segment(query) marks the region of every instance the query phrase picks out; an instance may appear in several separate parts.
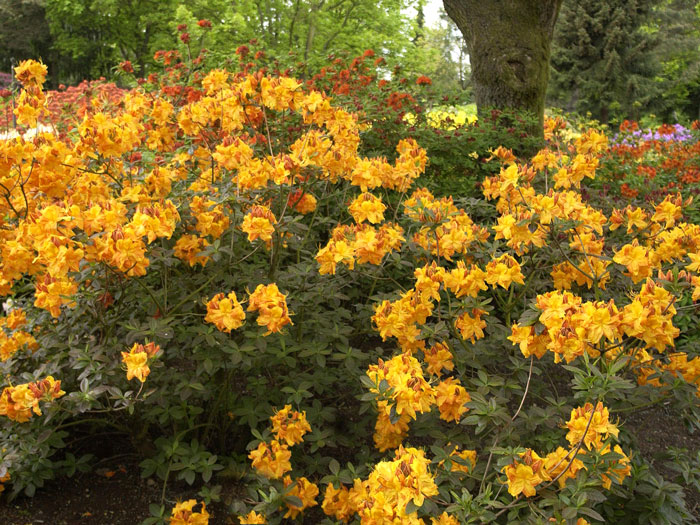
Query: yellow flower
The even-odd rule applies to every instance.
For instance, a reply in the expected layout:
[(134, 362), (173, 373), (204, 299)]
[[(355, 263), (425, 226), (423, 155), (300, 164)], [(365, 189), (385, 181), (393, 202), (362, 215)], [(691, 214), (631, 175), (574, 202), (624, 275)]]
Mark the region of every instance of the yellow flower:
[(529, 357), (534, 354), (540, 360), (547, 350), (547, 336), (539, 336), (535, 335), (535, 329), (531, 326), (520, 326), (516, 323), (511, 326), (512, 335), (506, 339), (512, 341), (513, 345), (518, 345), (524, 357)]
[(245, 216), (241, 225), (241, 229), (248, 235), (248, 239), (251, 243), (258, 238), (267, 243), (271, 241), (275, 229), (276, 219), (268, 207), (264, 206), (254, 205), (251, 209)]
[(598, 402), (594, 410), (592, 403), (587, 403), (583, 406), (572, 410), (570, 419), (566, 424), (569, 431), (565, 437), (573, 447), (582, 440), (589, 450), (593, 447), (599, 450), (602, 446), (602, 440), (607, 439), (608, 435), (618, 436), (618, 431), (617, 426), (609, 422), (609, 414), (608, 409), (603, 406), (602, 402)]
[(264, 335), (281, 331), (282, 328), (288, 324), (293, 324), (289, 316), (286, 300), (286, 296), (280, 292), (276, 284), (267, 285), (258, 285), (253, 293), (250, 293), (248, 311), (258, 311), (258, 316), (257, 323), (261, 326), (266, 326), (269, 330)]
[(306, 412), (291, 411), (291, 405), (287, 405), (281, 410), (277, 411), (275, 415), (270, 418), (272, 423), (272, 430), (279, 441), (284, 441), (290, 446), (303, 442), (303, 436), (306, 432), (310, 432), (311, 428), (306, 419)]
[(435, 517), (431, 518), (431, 525), (459, 525), (460, 522), (454, 517), (450, 515), (446, 512), (443, 512), (439, 517), (435, 518)]
[(256, 513), (255, 511), (251, 511), (245, 516), (241, 516), (238, 518), (240, 525), (263, 525), (267, 524), (265, 516), (261, 514)]
[(453, 356), (449, 349), (445, 343), (440, 342), (434, 344), (431, 348), (423, 350), (424, 356), (424, 361), (428, 364), (427, 369), (430, 374), (440, 377), (443, 369), (447, 370), (451, 372), (454, 369)]
[(339, 521), (347, 522), (355, 511), (350, 501), (350, 493), (347, 487), (342, 485), (337, 489), (330, 483), (326, 489), (322, 505), (322, 509), (326, 515), (334, 517)]
[[(617, 483), (621, 484), (626, 476), (630, 475), (631, 469), (630, 458), (625, 454), (619, 445), (615, 445), (613, 451), (623, 457), (616, 461), (612, 461), (606, 473), (601, 475), (601, 478), (603, 482), (603, 488), (610, 489), (613, 477)], [(610, 452), (610, 446), (608, 444), (600, 453), (604, 456)]]
[(517, 497), (522, 493), (528, 497), (533, 497), (536, 493), (535, 486), (541, 482), (540, 476), (536, 475), (531, 467), (522, 463), (518, 463), (515, 465), (509, 465), (504, 468), (508, 481), (508, 491), (512, 496)]
[[(450, 458), (455, 458), (459, 458), (460, 462), (458, 462), (452, 459), (452, 461), (450, 472), (457, 472), (468, 473), (472, 471), (476, 464), (477, 455), (475, 450), (471, 450), (467, 449), (460, 451), (457, 445), (450, 454)], [(439, 465), (441, 468), (444, 464), (444, 461), (440, 461)], [(450, 445), (448, 442), (448, 448)]]
[[(418, 360), (408, 354), (401, 354), (388, 361), (378, 360), (378, 364), (369, 366), (367, 374), (374, 384), (379, 385), (384, 380), (393, 391), (391, 395), (392, 404), (396, 415), (406, 414), (412, 419), (416, 419), (416, 412), (428, 412), (435, 401), (435, 391), (425, 379), (422, 368)], [(390, 416), (391, 407), (387, 405), (383, 407), (385, 412)], [(371, 388), (372, 393), (380, 393), (377, 388)]]
[(388, 404), (385, 400), (378, 403), (378, 414), (373, 437), (376, 448), (381, 452), (391, 449), (395, 449), (401, 444), (408, 433), (409, 428), (410, 416), (407, 414), (400, 415), (396, 421), (392, 424), (389, 412)]
[(208, 525), (209, 521), (209, 514), (206, 510), (204, 502), (201, 504), (202, 508), (200, 512), (193, 512), (193, 506), (197, 505), (197, 501), (193, 499), (178, 503), (177, 503), (173, 509), (169, 521), (170, 525)]
[(284, 481), (285, 488), (295, 483), (293, 487), (287, 494), (287, 497), (294, 497), (301, 501), (301, 506), (297, 505), (288, 499), (285, 502), (287, 510), (283, 518), (295, 518), (307, 508), (318, 505), (315, 498), (319, 495), (319, 490), (317, 486), (304, 477), (300, 477), (293, 481), (289, 476), (285, 476)]
[(261, 475), (271, 479), (279, 479), (287, 472), (291, 470), (291, 465), (290, 460), (291, 456), (291, 452), (286, 444), (280, 444), (279, 441), (274, 440), (269, 443), (261, 442), (255, 450), (251, 451), (248, 457), (252, 460), (252, 465)]
[(524, 275), (522, 274), (520, 265), (511, 255), (505, 254), (491, 261), (486, 265), (486, 282), (494, 286), (499, 285), (507, 289), (513, 281), (519, 284), (524, 284)]
[(474, 307), (471, 312), (472, 316), (465, 312), (456, 319), (454, 324), (456, 329), (459, 330), (461, 337), (465, 340), (470, 339), (473, 344), (476, 339), (480, 339), (484, 337), (483, 329), (486, 327), (486, 322), (482, 320), (482, 315), (488, 315), (488, 313), (483, 310)]
[(174, 249), (174, 255), (178, 258), (185, 261), (191, 266), (198, 264), (205, 266), (209, 260), (208, 256), (201, 255), (205, 248), (209, 246), (210, 244), (207, 240), (196, 235), (187, 234), (180, 237), (176, 242)]
[(50, 401), (58, 398), (66, 394), (61, 388), (61, 380), (56, 381), (52, 376), (48, 376), (44, 379), (33, 383), (28, 383), (4, 388), (0, 396), (0, 414), (18, 422), (27, 422), (32, 416), (32, 412), (37, 415), (43, 415), (39, 406), (39, 401)]
[(19, 82), (20, 82), (25, 86), (42, 86), (48, 71), (47, 67), (43, 64), (34, 60), (24, 60), (15, 69), (15, 76)]
[(459, 422), (462, 415), (469, 410), (464, 405), (472, 399), (464, 387), (460, 384), (459, 379), (451, 378), (447, 378), (439, 383), (435, 388), (436, 400), (436, 404), (440, 412), (440, 418), (446, 421), (452, 421)]
[(135, 377), (143, 383), (150, 372), (150, 369), (148, 365), (148, 354), (144, 351), (139, 351), (137, 343), (130, 350), (129, 352), (121, 352), (122, 356), (122, 360), (127, 367), (127, 380), (130, 380)]
[[(547, 455), (544, 460), (544, 468), (552, 479), (558, 478), (558, 485), (562, 488), (566, 485), (566, 480), (575, 478), (577, 472), (581, 469), (585, 467), (580, 459), (575, 459), (571, 461), (574, 451), (572, 450), (567, 450), (562, 447), (558, 447), (557, 450)], [(569, 465), (568, 469), (562, 474), (567, 465)]]
[(382, 202), (380, 198), (370, 193), (361, 193), (349, 206), (349, 210), (354, 219), (358, 224), (366, 220), (374, 225), (384, 220), (384, 212), (386, 207)]
[(205, 317), (205, 321), (212, 323), (222, 332), (228, 333), (240, 327), (245, 320), (245, 313), (241, 305), (238, 301), (235, 292), (231, 291), (226, 298), (222, 292), (213, 297), (207, 304), (207, 314)]
[(653, 249), (646, 247), (640, 246), (635, 238), (632, 243), (624, 245), (621, 249), (616, 252), (613, 258), (613, 261), (628, 268), (626, 274), (632, 279), (633, 283), (636, 283), (651, 276), (654, 268), (658, 267), (658, 258)]

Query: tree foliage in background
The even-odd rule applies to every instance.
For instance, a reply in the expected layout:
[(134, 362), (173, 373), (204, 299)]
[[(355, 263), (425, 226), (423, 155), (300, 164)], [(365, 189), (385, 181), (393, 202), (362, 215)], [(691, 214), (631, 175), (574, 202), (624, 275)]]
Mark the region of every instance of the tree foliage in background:
[(692, 120), (700, 117), (700, 3), (696, 0), (663, 0), (654, 12), (652, 28), (658, 36), (657, 40), (658, 44), (654, 52), (655, 59), (661, 65), (660, 77), (655, 80), (662, 83), (662, 94), (651, 109), (664, 121), (678, 121), (687, 118)]
[(568, 111), (590, 112), (593, 117), (605, 122), (616, 116), (638, 119), (659, 94), (660, 85), (653, 80), (659, 72), (654, 53), (657, 37), (649, 28), (653, 15), (653, 9), (660, 0), (593, 0), (586, 2), (567, 0), (563, 3), (555, 35), (552, 57), (552, 79), (550, 95), (553, 102)]
[(174, 47), (176, 36), (170, 26), (174, 23), (174, 10), (178, 2), (174, 0), (45, 0), (46, 16), (53, 40), (53, 48), (63, 57), (65, 70), (62, 76), (85, 78), (109, 75), (111, 69), (120, 61), (129, 60), (143, 73), (150, 62), (155, 50)]
[(469, 56), (466, 44), (458, 28), (441, 9), (438, 24), (428, 25), (424, 22), (425, 0), (420, 0), (416, 6), (417, 14), (414, 20), (413, 37), (413, 50), (402, 59), (403, 70), (408, 74), (426, 75), (432, 79), (433, 89), (442, 93), (471, 99), (471, 86)]
[(196, 0), (189, 2), (181, 2), (177, 15), (178, 20), (194, 22), (198, 19), (205, 18), (212, 20), (214, 24), (209, 47), (218, 58), (230, 58), (237, 47), (255, 39), (271, 58), (290, 65), (302, 61), (312, 69), (319, 66), (328, 55), (344, 51), (356, 55), (368, 48), (390, 55), (403, 56), (410, 41), (410, 20), (402, 13), (406, 0), (271, 0), (239, 0), (235, 2), (224, 0)]
[(44, 4), (43, 0), (4, 0), (0, 5), (0, 71), (9, 71), (11, 67), (22, 59), (41, 56), (48, 60), (51, 42), (45, 16)]
[(0, 5), (0, 68), (9, 71), (12, 59), (41, 58), (51, 68), (50, 84), (75, 82), (87, 78), (110, 77), (118, 62), (130, 60), (140, 76), (152, 71), (154, 52), (160, 49), (173, 49), (178, 43), (177, 25), (186, 23), (193, 39), (202, 35), (196, 21), (206, 18), (213, 23), (205, 45), (216, 60), (222, 62), (235, 55), (236, 48), (255, 38), (270, 58), (289, 66), (302, 64), (311, 72), (319, 68), (328, 55), (344, 52), (356, 55), (369, 48), (398, 59), (413, 53), (415, 46), (411, 41), (412, 30), (410, 18), (405, 14), (406, 0), (272, 0), (263, 2), (259, 0), (75, 0), (10, 0)]

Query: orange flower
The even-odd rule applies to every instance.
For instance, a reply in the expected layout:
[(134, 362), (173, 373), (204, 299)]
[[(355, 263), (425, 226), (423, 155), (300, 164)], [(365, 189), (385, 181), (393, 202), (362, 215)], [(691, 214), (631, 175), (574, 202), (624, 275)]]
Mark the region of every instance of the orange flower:
[(213, 297), (207, 304), (207, 314), (204, 320), (213, 324), (222, 332), (229, 333), (243, 325), (245, 318), (245, 313), (241, 305), (238, 301), (235, 292), (231, 291), (226, 298), (222, 292)]
[(42, 86), (48, 71), (47, 67), (43, 64), (34, 60), (24, 60), (15, 69), (15, 75), (18, 81), (19, 81), (25, 86)]
[(244, 218), (240, 228), (248, 235), (248, 241), (253, 242), (256, 238), (269, 243), (275, 230), (274, 224), (277, 222), (275, 217), (268, 207), (264, 206), (254, 205)]
[(256, 449), (251, 451), (248, 457), (252, 460), (252, 465), (261, 475), (270, 479), (279, 479), (287, 472), (291, 470), (291, 465), (290, 461), (291, 456), (291, 452), (286, 444), (280, 444), (278, 440), (274, 440), (269, 443), (261, 442)]
[(177, 503), (173, 510), (169, 521), (170, 525), (208, 525), (209, 521), (209, 514), (206, 510), (204, 502), (201, 504), (202, 508), (200, 512), (193, 512), (193, 506), (197, 505), (197, 501), (193, 499), (178, 503)]
[(258, 285), (254, 292), (250, 294), (249, 301), (249, 305), (247, 311), (258, 311), (258, 316), (257, 323), (261, 326), (266, 326), (269, 331), (263, 335), (268, 335), (274, 332), (279, 332), (286, 324), (293, 324), (290, 319), (286, 301), (286, 296), (280, 292), (276, 284), (267, 285)]
[(312, 431), (306, 419), (306, 412), (291, 411), (291, 405), (286, 405), (283, 409), (278, 411), (275, 415), (270, 418), (272, 423), (272, 430), (279, 441), (284, 441), (290, 446), (303, 442), (303, 435), (307, 432)]
[(148, 365), (148, 353), (143, 349), (143, 345), (136, 343), (130, 350), (129, 352), (121, 352), (122, 360), (127, 367), (127, 380), (130, 380), (135, 377), (143, 383), (150, 372), (150, 369)]

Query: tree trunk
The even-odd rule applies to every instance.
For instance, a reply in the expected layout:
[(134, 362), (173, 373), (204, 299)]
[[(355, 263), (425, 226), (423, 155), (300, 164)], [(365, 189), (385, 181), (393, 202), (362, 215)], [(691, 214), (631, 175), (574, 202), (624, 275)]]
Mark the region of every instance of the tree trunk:
[(481, 117), (489, 108), (522, 110), (533, 115), (535, 122), (525, 131), (543, 138), (544, 103), (549, 73), (550, 50), (554, 27), (562, 0), (443, 0), (446, 13), (456, 24), (464, 36), (470, 56), (474, 94), (478, 112)]

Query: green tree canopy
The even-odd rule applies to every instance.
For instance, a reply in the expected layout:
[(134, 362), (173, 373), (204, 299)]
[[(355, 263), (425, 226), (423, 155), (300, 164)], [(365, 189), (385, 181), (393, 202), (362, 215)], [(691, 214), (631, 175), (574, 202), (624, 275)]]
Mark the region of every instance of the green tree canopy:
[(53, 40), (53, 47), (64, 59), (68, 73), (81, 78), (107, 75), (119, 61), (130, 60), (138, 67), (140, 72), (144, 72), (155, 50), (175, 46), (176, 35), (172, 27), (177, 0), (45, 0), (46, 16)]
[(24, 59), (42, 57), (47, 61), (50, 51), (51, 41), (46, 20), (43, 0), (3, 0), (0, 4), (0, 71), (9, 71), (13, 64)]
[(642, 110), (647, 107), (658, 94), (659, 86), (653, 81), (658, 72), (653, 53), (657, 38), (649, 28), (655, 6), (660, 0), (591, 0), (584, 2), (565, 0), (562, 6), (553, 44), (550, 98), (552, 102), (570, 111), (589, 112), (596, 118), (606, 122), (613, 116), (628, 118), (639, 118)]
[(246, 44), (254, 38), (269, 56), (283, 63), (303, 62), (314, 68), (324, 62), (328, 55), (343, 52), (358, 54), (369, 48), (380, 54), (403, 56), (410, 41), (410, 20), (402, 13), (407, 0), (196, 0), (189, 2), (182, 2), (177, 14), (178, 22), (188, 18), (190, 24), (201, 18), (211, 19), (214, 24), (207, 46), (219, 58), (229, 58), (238, 45)]
[(654, 58), (660, 65), (660, 72), (656, 79), (661, 86), (661, 95), (650, 109), (665, 121), (700, 118), (700, 3), (696, 0), (665, 0), (660, 3), (654, 11), (650, 29), (657, 37), (657, 46), (654, 52)]

